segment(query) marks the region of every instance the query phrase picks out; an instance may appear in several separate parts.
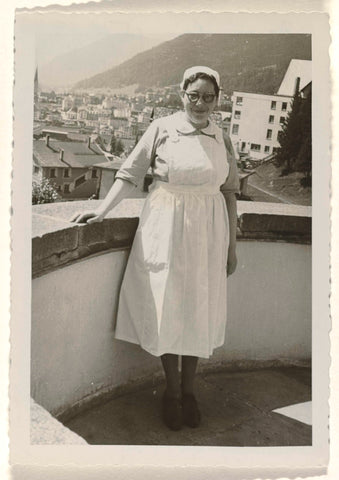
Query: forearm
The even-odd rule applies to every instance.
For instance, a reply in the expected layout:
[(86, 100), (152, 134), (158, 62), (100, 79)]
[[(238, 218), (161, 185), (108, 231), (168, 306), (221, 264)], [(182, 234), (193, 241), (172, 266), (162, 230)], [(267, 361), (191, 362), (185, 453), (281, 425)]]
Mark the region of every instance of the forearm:
[(237, 203), (236, 198), (234, 193), (229, 193), (225, 194), (224, 193), (228, 213), (229, 223), (229, 250), (235, 251), (236, 245), (237, 220)]
[(136, 187), (132, 183), (118, 178), (116, 179), (104, 200), (96, 210), (97, 214), (103, 217), (122, 200), (127, 197), (127, 195)]

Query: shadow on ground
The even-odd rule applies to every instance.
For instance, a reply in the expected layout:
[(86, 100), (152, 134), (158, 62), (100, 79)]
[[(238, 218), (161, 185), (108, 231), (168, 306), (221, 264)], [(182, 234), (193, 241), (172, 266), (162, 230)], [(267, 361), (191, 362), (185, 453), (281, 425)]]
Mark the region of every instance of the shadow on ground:
[(196, 394), (202, 414), (202, 422), (200, 427), (195, 429), (184, 427), (178, 432), (171, 432), (161, 421), (161, 399), (165, 384), (149, 387), (112, 399), (81, 414), (66, 423), (66, 426), (80, 435), (90, 444), (101, 445), (182, 445), (219, 446), (300, 446), (312, 444), (312, 427), (288, 417), (272, 412), (274, 409), (311, 400), (311, 369), (303, 368), (289, 367), (248, 371), (205, 373), (198, 375), (196, 383)]

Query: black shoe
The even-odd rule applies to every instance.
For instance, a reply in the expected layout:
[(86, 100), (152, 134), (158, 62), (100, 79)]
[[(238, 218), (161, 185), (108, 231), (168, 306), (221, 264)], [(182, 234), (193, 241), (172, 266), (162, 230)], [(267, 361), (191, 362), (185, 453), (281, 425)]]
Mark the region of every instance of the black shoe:
[(163, 420), (167, 427), (174, 431), (181, 430), (183, 421), (182, 416), (182, 406), (180, 400), (176, 398), (172, 397), (168, 397), (165, 392), (162, 401), (162, 406)]
[(201, 416), (200, 412), (198, 408), (197, 402), (193, 394), (183, 394), (182, 398), (183, 418), (184, 423), (192, 428), (195, 428), (199, 426), (201, 421)]

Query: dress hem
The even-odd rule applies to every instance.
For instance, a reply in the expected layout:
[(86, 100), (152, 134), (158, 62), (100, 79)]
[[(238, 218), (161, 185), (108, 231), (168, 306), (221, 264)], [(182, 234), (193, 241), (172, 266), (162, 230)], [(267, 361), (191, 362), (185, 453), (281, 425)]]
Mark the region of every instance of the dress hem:
[(129, 338), (121, 336), (115, 336), (114, 338), (118, 340), (123, 341), (137, 345), (139, 345), (143, 350), (152, 355), (156, 357), (159, 357), (165, 354), (170, 354), (182, 356), (192, 356), (207, 359), (211, 357), (215, 349), (219, 348), (220, 347), (224, 344), (224, 341), (218, 345), (214, 346), (210, 354), (206, 355), (206, 353), (186, 352), (180, 352), (174, 349), (174, 350), (171, 349), (160, 352), (149, 349), (140, 344), (140, 342), (134, 339)]

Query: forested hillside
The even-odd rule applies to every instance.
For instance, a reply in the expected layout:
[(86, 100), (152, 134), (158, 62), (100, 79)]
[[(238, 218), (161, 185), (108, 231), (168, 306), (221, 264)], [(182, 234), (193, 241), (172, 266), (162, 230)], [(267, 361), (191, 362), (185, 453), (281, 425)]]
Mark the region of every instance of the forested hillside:
[(193, 65), (207, 65), (219, 71), (225, 93), (230, 94), (235, 90), (239, 90), (258, 93), (271, 94), (276, 92), (289, 63), (292, 58), (298, 59), (311, 60), (311, 36), (306, 34), (185, 34), (139, 54), (117, 66), (76, 84), (75, 88), (82, 88), (86, 89), (108, 87), (113, 89), (138, 83), (140, 91), (153, 87), (159, 87), (178, 84), (185, 69)]

